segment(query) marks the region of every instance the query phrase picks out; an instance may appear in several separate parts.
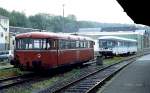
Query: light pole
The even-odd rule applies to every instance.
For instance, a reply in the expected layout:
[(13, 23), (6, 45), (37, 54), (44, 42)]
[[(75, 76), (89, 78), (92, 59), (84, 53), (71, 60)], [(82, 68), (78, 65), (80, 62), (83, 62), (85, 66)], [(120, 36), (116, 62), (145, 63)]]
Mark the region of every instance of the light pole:
[(65, 4), (61, 5), (63, 6), (63, 17), (62, 20), (63, 18), (62, 23), (62, 32), (64, 32), (64, 8)]

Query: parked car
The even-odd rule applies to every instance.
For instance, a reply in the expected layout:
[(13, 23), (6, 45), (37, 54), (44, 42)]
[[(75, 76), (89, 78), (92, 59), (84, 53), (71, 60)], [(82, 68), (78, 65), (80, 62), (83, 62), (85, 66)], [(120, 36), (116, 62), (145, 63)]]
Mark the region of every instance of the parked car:
[(11, 50), (7, 50), (5, 51), (0, 51), (0, 61), (8, 59), (8, 60), (12, 58), (13, 56), (13, 51)]

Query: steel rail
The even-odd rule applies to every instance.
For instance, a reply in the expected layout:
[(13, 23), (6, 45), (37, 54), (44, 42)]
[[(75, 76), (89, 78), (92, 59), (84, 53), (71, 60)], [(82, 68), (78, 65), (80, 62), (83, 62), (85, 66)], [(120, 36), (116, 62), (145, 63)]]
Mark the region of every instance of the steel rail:
[[(135, 60), (133, 59), (137, 57), (135, 56), (133, 56), (125, 59), (124, 59), (117, 63), (111, 64), (113, 65), (106, 66), (100, 69), (86, 75), (84, 75), (84, 76), (74, 80), (71, 82), (70, 82), (63, 86), (61, 86), (53, 91), (51, 91), (51, 89), (49, 87), (41, 90), (40, 91), (36, 91), (36, 93), (38, 92), (39, 93), (54, 93), (61, 92), (63, 90), (64, 93), (64, 90), (73, 85), (77, 85), (75, 84), (83, 80), (84, 80), (89, 77), (99, 72), (105, 71), (105, 69), (111, 68), (111, 67), (123, 62), (124, 61), (133, 60), (131, 59)], [(67, 92), (66, 90), (65, 92)], [(127, 63), (128, 63), (128, 62), (127, 61)]]
[(23, 74), (25, 75), (14, 76), (2, 79), (0, 79), (0, 89), (8, 88), (9, 87), (13, 86), (17, 84), (20, 84), (27, 81), (31, 80), (34, 75), (34, 73), (30, 72), (32, 73)]

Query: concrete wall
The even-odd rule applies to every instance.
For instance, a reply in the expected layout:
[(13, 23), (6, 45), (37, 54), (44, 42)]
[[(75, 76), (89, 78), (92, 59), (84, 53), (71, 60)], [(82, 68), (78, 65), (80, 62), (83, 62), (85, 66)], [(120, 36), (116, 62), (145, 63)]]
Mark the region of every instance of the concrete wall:
[(0, 43), (0, 51), (4, 51), (5, 49), (5, 43)]

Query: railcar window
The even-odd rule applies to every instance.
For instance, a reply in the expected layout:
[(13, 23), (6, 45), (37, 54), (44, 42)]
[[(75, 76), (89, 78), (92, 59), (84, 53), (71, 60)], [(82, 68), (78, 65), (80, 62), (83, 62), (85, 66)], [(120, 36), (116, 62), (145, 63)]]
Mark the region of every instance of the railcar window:
[(47, 49), (47, 44), (48, 46), (47, 41), (48, 40), (41, 40), (41, 44), (42, 42), (41, 47), (43, 49)]
[(59, 48), (62, 49), (66, 49), (67, 47), (67, 41), (63, 40), (59, 40)]
[[(56, 47), (56, 41), (54, 40), (47, 40), (46, 43), (47, 46), (42, 46), (48, 49), (55, 49)], [(46, 44), (41, 44), (44, 45)], [(43, 43), (45, 43), (44, 41)]]
[(86, 48), (86, 42), (84, 40), (83, 44), (84, 42), (83, 47)]
[(65, 44), (64, 45), (64, 41), (63, 40), (59, 40), (59, 48), (63, 49)]
[(16, 49), (23, 50), (29, 50), (33, 49), (36, 50), (36, 49), (40, 50), (44, 50), (52, 48), (54, 49), (56, 46), (56, 41), (52, 40), (44, 39), (33, 39), (26, 38), (22, 39), (17, 39), (16, 42)]
[(80, 42), (78, 41), (76, 41), (76, 48), (79, 48), (80, 46)]
[(33, 48), (36, 49), (40, 49), (41, 45), (40, 47), (41, 44), (41, 40), (33, 40)]
[(88, 40), (88, 48), (90, 48), (90, 42)]
[(123, 46), (125, 44), (123, 42), (119, 41), (118, 44), (119, 47)]
[(94, 42), (90, 41), (90, 48), (93, 48), (93, 43)]
[(107, 44), (108, 47), (112, 47), (112, 41), (108, 41)]
[(88, 42), (86, 41), (85, 43), (85, 47), (88, 48)]
[(107, 47), (107, 41), (103, 40), (100, 40), (100, 47), (105, 48)]
[[(116, 47), (114, 46), (118, 43), (116, 41), (110, 40), (99, 40), (99, 47), (104, 48), (111, 48)], [(120, 45), (120, 41), (118, 44)]]
[(128, 47), (128, 42), (124, 42), (124, 46), (127, 47)]
[(31, 49), (32, 49), (32, 46), (33, 42), (30, 38), (28, 41), (28, 48)]
[(52, 44), (53, 48), (55, 48), (57, 47), (57, 43), (55, 39), (53, 42), (53, 46)]
[(63, 40), (59, 40), (59, 48), (62, 49), (69, 49), (82, 48), (92, 48), (93, 46), (93, 42), (89, 41), (75, 41)]
[(121, 45), (122, 46), (124, 46), (124, 42), (122, 40)]
[(71, 41), (70, 44), (70, 48), (74, 49), (75, 47), (76, 49), (76, 42), (75, 41)]
[(82, 40), (80, 43), (80, 48), (84, 48), (84, 42)]
[(60, 39), (59, 44), (60, 49), (72, 49), (76, 48), (76, 41), (63, 40), (61, 40)]

